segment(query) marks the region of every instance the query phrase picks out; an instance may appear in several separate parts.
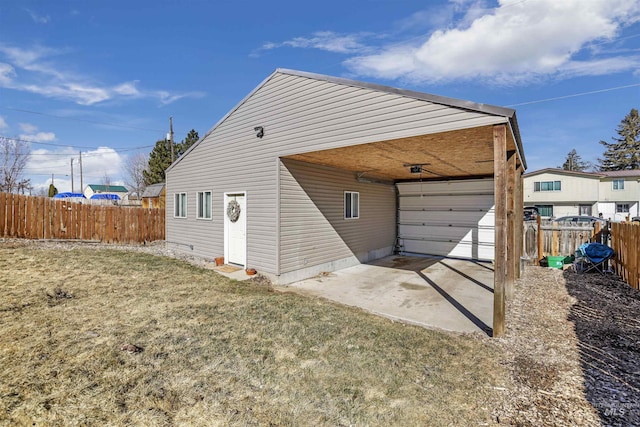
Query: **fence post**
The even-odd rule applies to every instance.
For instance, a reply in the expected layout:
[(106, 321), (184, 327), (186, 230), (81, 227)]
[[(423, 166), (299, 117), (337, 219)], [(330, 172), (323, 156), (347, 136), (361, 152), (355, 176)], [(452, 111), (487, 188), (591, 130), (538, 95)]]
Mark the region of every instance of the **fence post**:
[(544, 247), (543, 232), (541, 228), (541, 218), (539, 215), (536, 217), (537, 227), (537, 250), (538, 252), (537, 263), (539, 266), (540, 262), (544, 256)]

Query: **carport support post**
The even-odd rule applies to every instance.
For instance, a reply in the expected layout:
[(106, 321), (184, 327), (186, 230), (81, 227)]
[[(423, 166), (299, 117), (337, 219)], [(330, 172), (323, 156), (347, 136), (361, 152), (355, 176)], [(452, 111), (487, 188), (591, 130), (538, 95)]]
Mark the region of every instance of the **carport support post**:
[(516, 190), (515, 227), (516, 236), (515, 234), (516, 248), (516, 278), (520, 278), (522, 274), (520, 261), (523, 256), (523, 247), (524, 243), (523, 238), (524, 230), (523, 215), (524, 217), (523, 184), (523, 165), (519, 164), (516, 173)]
[(506, 125), (502, 124), (493, 126), (494, 166), (494, 192), (495, 214), (495, 241), (494, 264), (494, 299), (493, 322), (493, 337), (499, 337), (505, 334), (505, 290), (507, 255), (507, 183), (506, 140)]
[(505, 297), (507, 301), (513, 299), (514, 290), (514, 286), (516, 275), (516, 257), (517, 253), (516, 234), (515, 229), (516, 225), (515, 221), (516, 217), (515, 213), (516, 199), (516, 162), (517, 156), (515, 151), (509, 151), (507, 154), (507, 236), (509, 249), (506, 254), (507, 258), (506, 283), (505, 286)]

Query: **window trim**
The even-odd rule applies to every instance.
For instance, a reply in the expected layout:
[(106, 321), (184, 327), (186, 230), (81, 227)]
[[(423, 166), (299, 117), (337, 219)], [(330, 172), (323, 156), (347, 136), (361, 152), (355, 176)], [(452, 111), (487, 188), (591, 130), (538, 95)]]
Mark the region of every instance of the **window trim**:
[[(174, 194), (174, 218), (187, 218), (187, 192), (178, 192)], [(183, 206), (180, 199), (184, 195), (184, 204)], [(179, 211), (184, 210), (184, 213)], [(180, 209), (182, 207), (185, 209)]]
[[(625, 213), (628, 214), (630, 213), (631, 203), (616, 203), (616, 213), (625, 214)], [(626, 206), (627, 209), (625, 210), (620, 210), (619, 207), (621, 206)]]
[[(356, 220), (360, 218), (360, 193), (355, 191), (344, 191), (343, 200), (343, 218), (346, 220)], [(355, 208), (355, 217), (353, 214), (354, 208), (353, 210), (354, 202), (354, 195), (355, 197)], [(348, 212), (347, 201), (349, 197), (349, 212)], [(346, 215), (349, 213), (349, 216)]]
[[(549, 192), (562, 191), (561, 187), (561, 180), (554, 180), (552, 181), (534, 181), (534, 192)], [(541, 184), (551, 184), (551, 189), (542, 189), (543, 185)], [(557, 190), (556, 188), (557, 185)]]
[[(213, 191), (209, 190), (203, 191), (198, 191), (196, 195), (196, 219), (202, 220), (206, 220), (211, 221), (213, 218), (213, 199), (212, 197)], [(201, 216), (201, 212), (207, 214), (201, 208), (201, 194), (204, 198), (205, 193), (209, 195), (209, 203), (208, 216)]]
[[(536, 204), (535, 207), (538, 208), (539, 216), (542, 217), (553, 217), (553, 211), (554, 205), (546, 205)], [(551, 212), (547, 212), (547, 209), (551, 210), (549, 211)], [(550, 213), (550, 215), (546, 215), (546, 213)]]
[[(625, 180), (623, 179), (613, 179), (612, 182), (612, 190), (615, 191), (624, 191), (624, 186)], [(621, 183), (622, 184), (621, 189), (619, 183)]]

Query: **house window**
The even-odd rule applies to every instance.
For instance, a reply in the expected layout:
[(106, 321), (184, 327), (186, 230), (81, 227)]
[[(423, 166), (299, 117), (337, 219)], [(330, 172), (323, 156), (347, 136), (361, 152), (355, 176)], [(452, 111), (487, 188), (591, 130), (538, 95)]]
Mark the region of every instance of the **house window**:
[(539, 182), (534, 182), (534, 192), (547, 191), (561, 191), (561, 181), (537, 181)]
[(538, 208), (539, 216), (544, 217), (552, 217), (553, 215), (553, 205), (534, 205)]
[(613, 185), (613, 190), (624, 190), (624, 179), (614, 179), (612, 183)]
[(174, 217), (183, 218), (187, 218), (187, 212), (186, 208), (187, 202), (187, 193), (176, 193), (174, 196)]
[(355, 219), (359, 218), (359, 192), (344, 192), (344, 215), (345, 219)]
[(212, 191), (208, 191), (204, 192), (197, 192), (197, 219), (212, 219), (212, 208), (211, 210), (212, 204), (211, 200), (212, 198)]
[(630, 207), (629, 203), (617, 203), (616, 206), (616, 213), (629, 213)]

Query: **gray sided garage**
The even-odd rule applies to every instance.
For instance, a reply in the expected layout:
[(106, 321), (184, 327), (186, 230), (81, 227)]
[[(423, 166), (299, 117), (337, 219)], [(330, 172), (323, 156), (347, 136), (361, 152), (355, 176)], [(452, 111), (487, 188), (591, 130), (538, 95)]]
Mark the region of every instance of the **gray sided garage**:
[[(167, 170), (167, 241), (178, 250), (209, 258), (224, 256), (228, 262), (255, 269), (282, 284), (380, 258), (396, 251), (495, 261), (497, 301), (505, 283), (512, 283), (518, 273), (520, 227), (516, 227), (522, 216), (521, 175), (526, 167), (515, 110), (335, 77), (280, 69), (264, 80)], [(507, 253), (507, 245), (517, 249)]]

